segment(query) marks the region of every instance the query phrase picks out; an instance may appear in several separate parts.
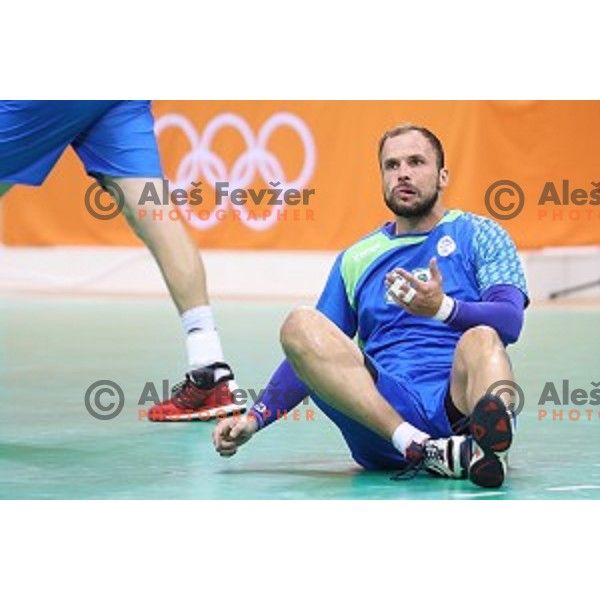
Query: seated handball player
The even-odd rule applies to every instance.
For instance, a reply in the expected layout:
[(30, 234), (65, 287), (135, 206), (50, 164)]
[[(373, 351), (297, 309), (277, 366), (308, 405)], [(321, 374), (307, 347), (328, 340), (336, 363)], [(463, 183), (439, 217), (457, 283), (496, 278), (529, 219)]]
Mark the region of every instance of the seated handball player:
[(316, 308), (298, 308), (289, 315), (281, 329), (281, 342), (287, 358), (271, 378), (259, 402), (243, 417), (230, 416), (219, 422), (213, 433), (213, 442), (220, 455), (230, 457), (251, 437), (310, 395), (323, 412), (338, 426), (356, 462), (366, 469), (400, 469), (406, 476), (423, 468), (436, 475), (459, 479), (466, 478), (483, 487), (499, 487), (506, 476), (506, 454), (513, 438), (512, 395), (504, 391), (500, 397), (487, 392), (499, 380), (514, 380), (505, 346), (518, 340), (528, 299), (521, 263), (509, 235), (493, 221), (477, 215), (443, 208), (442, 194), (449, 181), (441, 143), (430, 130), (408, 124), (387, 131), (379, 143), (379, 157), (385, 202), (396, 218), (350, 247), (338, 256)]
[(150, 182), (162, 191), (162, 171), (149, 101), (0, 101), (0, 198), (13, 184), (41, 185), (68, 145), (72, 146), (82, 162), (87, 173), (109, 191), (120, 188), (124, 199), (123, 211), (131, 227), (154, 255), (181, 319), (185, 331), (189, 369), (184, 382), (174, 388), (173, 397), (148, 411), (150, 420), (174, 420), (213, 417), (218, 410), (227, 414), (244, 409), (235, 404), (229, 390), (233, 383), (233, 372), (224, 361), (222, 349), (207, 294), (204, 266), (196, 248), (181, 222), (167, 218), (172, 205), (156, 207), (164, 213), (162, 219), (138, 218), (138, 201), (146, 184)]

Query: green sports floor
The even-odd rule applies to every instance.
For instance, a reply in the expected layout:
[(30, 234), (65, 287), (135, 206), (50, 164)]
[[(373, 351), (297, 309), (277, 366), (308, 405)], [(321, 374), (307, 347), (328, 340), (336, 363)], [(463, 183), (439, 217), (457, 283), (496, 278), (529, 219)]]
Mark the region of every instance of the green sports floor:
[[(222, 459), (214, 452), (210, 436), (215, 422), (151, 423), (139, 418), (140, 400), (147, 380), (162, 394), (163, 379), (176, 384), (185, 363), (183, 337), (173, 308), (168, 300), (47, 297), (1, 297), (0, 301), (0, 499), (576, 499), (600, 498), (600, 406), (538, 406), (544, 383), (552, 380), (561, 394), (563, 379), (569, 379), (571, 388), (593, 389), (593, 382), (600, 383), (600, 310), (534, 308), (528, 312), (523, 339), (511, 352), (518, 380), (525, 391), (526, 405), (519, 419), (508, 482), (501, 490), (482, 490), (465, 481), (438, 480), (422, 474), (410, 481), (390, 482), (390, 473), (365, 473), (354, 465), (336, 428), (313, 406), (300, 406), (299, 420), (279, 421), (260, 433), (232, 459)], [(215, 306), (225, 347), (240, 387), (261, 389), (281, 357), (277, 330), (292, 303), (218, 302)], [(97, 420), (88, 413), (84, 400), (87, 388), (98, 380), (113, 380), (122, 388), (126, 399), (122, 412), (112, 420)], [(552, 420), (552, 411), (563, 408), (563, 420)], [(579, 421), (568, 420), (569, 410), (579, 409)], [(547, 408), (549, 417), (539, 420), (538, 409)], [(306, 409), (315, 409), (314, 421), (306, 420)], [(585, 411), (593, 409), (590, 421)]]

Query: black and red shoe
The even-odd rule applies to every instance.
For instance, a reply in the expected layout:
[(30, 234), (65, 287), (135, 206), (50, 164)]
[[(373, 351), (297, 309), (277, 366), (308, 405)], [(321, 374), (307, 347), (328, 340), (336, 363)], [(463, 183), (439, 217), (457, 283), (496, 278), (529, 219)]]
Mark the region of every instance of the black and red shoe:
[(479, 400), (470, 416), (470, 429), (473, 440), (472, 456), (469, 468), (469, 478), (476, 485), (488, 488), (496, 488), (502, 485), (506, 476), (507, 464), (507, 452), (513, 440), (513, 420), (510, 411), (499, 397), (488, 393)]
[(149, 410), (147, 418), (151, 421), (184, 421), (199, 420), (204, 421), (214, 418), (246, 411), (245, 405), (236, 404), (232, 393), (234, 375), (227, 363), (215, 363), (211, 365), (195, 369), (186, 374), (185, 380), (172, 388), (172, 397), (167, 400), (156, 405)]

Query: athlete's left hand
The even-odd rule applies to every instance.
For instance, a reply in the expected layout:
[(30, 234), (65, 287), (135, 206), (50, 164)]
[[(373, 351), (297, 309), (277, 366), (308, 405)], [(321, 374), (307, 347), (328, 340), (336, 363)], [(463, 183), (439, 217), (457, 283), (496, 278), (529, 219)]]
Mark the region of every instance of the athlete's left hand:
[[(430, 259), (429, 268), (432, 278), (427, 282), (421, 281), (402, 268), (397, 268), (386, 275), (385, 284), (393, 301), (412, 315), (432, 317), (438, 312), (442, 303), (444, 296), (442, 277), (437, 265), (436, 257)], [(397, 294), (390, 290), (391, 287), (397, 279), (405, 279)]]

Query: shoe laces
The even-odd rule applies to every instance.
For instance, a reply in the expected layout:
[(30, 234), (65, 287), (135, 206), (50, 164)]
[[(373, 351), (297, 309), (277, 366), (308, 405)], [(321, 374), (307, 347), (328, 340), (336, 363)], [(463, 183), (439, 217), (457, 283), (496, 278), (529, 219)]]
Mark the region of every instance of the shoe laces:
[(428, 442), (434, 440), (426, 440), (421, 446), (421, 454), (416, 462), (410, 461), (407, 460), (407, 464), (400, 469), (395, 475), (389, 478), (394, 481), (410, 480), (416, 477), (421, 470), (426, 467), (426, 463), (436, 461), (444, 463), (446, 462), (444, 449), (437, 444)]
[(171, 391), (172, 395), (171, 401), (177, 408), (189, 409), (193, 408), (193, 404), (192, 391), (195, 384), (189, 374), (185, 374), (185, 379), (173, 386)]
[(419, 461), (419, 463), (415, 464), (407, 461), (406, 465), (405, 465), (395, 474), (389, 478), (393, 481), (401, 481), (410, 480), (416, 477), (423, 468), (423, 461)]
[(406, 464), (394, 475), (390, 479), (394, 481), (409, 480), (415, 478), (424, 466), (427, 446), (424, 444), (417, 444), (415, 443), (410, 446), (416, 445), (420, 447), (420, 456), (415, 460), (410, 460), (406, 457)]
[(434, 443), (429, 444), (425, 443), (424, 446), (424, 454), (422, 459), (423, 465), (428, 461), (438, 461), (443, 462), (445, 461), (444, 450), (436, 444)]
[[(194, 390), (201, 392), (214, 388), (234, 378), (234, 376), (228, 364), (221, 362), (216, 362), (206, 367), (200, 368), (186, 374), (185, 379), (173, 386), (171, 390), (172, 396), (171, 400), (176, 407), (186, 409), (193, 409), (198, 399), (193, 396)], [(214, 374), (217, 369), (223, 369), (229, 372), (215, 380)], [(196, 373), (199, 378), (199, 382), (193, 378), (192, 373)]]
[(415, 465), (411, 463), (406, 463), (399, 471), (390, 477), (391, 481), (407, 481), (410, 479), (414, 479), (419, 473), (423, 467), (423, 463)]

